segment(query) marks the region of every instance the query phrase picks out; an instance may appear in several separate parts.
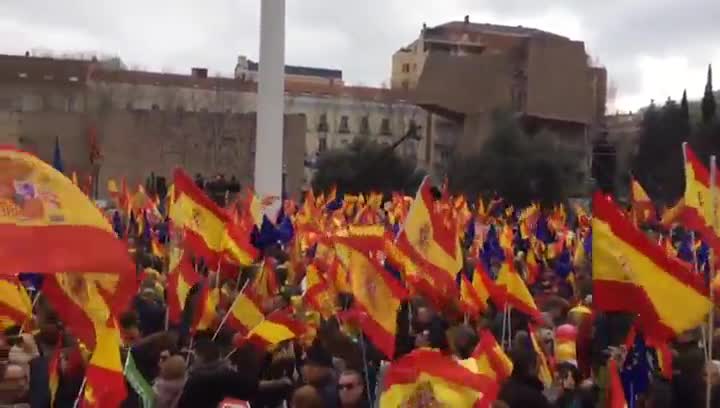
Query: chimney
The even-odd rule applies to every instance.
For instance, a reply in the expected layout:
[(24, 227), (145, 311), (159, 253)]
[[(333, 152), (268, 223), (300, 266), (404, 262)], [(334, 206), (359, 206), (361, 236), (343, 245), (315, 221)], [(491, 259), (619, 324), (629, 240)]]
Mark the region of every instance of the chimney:
[(191, 75), (193, 78), (204, 79), (208, 77), (208, 69), (206, 68), (192, 68), (191, 71)]
[(424, 21), (422, 25), (422, 29), (424, 32), (427, 28), (427, 26), (425, 22)]
[(465, 24), (469, 24), (470, 23), (470, 19), (469, 15), (466, 15), (464, 18), (464, 22)]

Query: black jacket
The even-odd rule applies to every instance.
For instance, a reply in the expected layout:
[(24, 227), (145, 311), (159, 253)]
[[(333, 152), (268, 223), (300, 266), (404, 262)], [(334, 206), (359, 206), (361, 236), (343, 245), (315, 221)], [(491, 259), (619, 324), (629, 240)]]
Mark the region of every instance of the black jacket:
[(549, 408), (552, 407), (543, 393), (544, 388), (542, 382), (536, 377), (522, 376), (514, 373), (501, 388), (498, 399), (504, 401), (511, 408)]
[(221, 401), (229, 397), (244, 400), (251, 400), (257, 392), (258, 386), (258, 379), (233, 370), (228, 366), (220, 362), (192, 369), (179, 401), (178, 408), (216, 408)]

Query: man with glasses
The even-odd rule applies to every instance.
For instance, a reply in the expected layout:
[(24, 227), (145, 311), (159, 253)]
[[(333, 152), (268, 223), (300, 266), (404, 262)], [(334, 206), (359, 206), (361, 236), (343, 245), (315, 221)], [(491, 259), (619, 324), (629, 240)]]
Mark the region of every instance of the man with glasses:
[(370, 406), (365, 395), (365, 386), (362, 374), (360, 372), (353, 370), (346, 370), (341, 375), (338, 381), (338, 388), (339, 396), (342, 408), (366, 408)]

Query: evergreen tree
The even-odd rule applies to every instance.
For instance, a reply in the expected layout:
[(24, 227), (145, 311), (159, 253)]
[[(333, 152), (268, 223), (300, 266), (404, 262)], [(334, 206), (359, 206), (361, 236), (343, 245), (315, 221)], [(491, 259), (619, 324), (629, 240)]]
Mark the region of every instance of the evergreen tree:
[(701, 106), (703, 123), (707, 124), (713, 122), (716, 114), (716, 103), (715, 98), (713, 93), (712, 76), (712, 67), (710, 64), (708, 67), (707, 80), (705, 88), (705, 92), (703, 97)]
[(642, 180), (649, 194), (666, 202), (674, 202), (682, 195), (684, 188), (683, 169), (681, 145), (687, 138), (686, 123), (682, 121), (684, 115), (681, 108), (675, 101), (669, 99), (660, 110), (653, 102), (644, 114), (638, 152), (633, 163), (633, 173), (638, 179)]
[(690, 136), (691, 131), (691, 127), (689, 109), (686, 90), (684, 89), (680, 106), (681, 126), (683, 132), (686, 138)]
[(463, 193), (472, 198), (479, 194), (487, 196), (495, 192), (504, 198), (506, 202), (519, 206), (526, 205), (535, 200), (549, 205), (562, 201), (585, 180), (578, 180), (580, 161), (575, 154), (551, 143), (557, 136), (544, 131), (539, 132), (531, 138), (522, 128), (516, 118), (509, 112), (498, 111), (494, 113), (492, 133), (480, 152), (455, 157), (448, 171), (448, 179), (451, 191)]
[(329, 191), (334, 185), (341, 193), (355, 193), (380, 192), (388, 194), (395, 191), (404, 191), (409, 194), (413, 194), (424, 177), (425, 173), (415, 166), (415, 162), (399, 156), (396, 152), (385, 146), (364, 138), (356, 138), (348, 147), (326, 151), (318, 159), (317, 170), (312, 181), (313, 190), (322, 191)]

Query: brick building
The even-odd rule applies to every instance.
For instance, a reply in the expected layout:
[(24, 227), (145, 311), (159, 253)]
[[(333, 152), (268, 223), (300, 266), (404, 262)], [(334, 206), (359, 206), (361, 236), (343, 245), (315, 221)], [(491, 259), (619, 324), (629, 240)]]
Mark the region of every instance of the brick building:
[[(188, 75), (108, 68), (100, 62), (20, 56), (0, 55), (0, 143), (14, 145), (38, 153), (42, 159), (51, 160), (55, 137), (60, 138), (67, 169), (85, 174), (99, 174), (101, 188), (107, 177), (129, 176), (132, 183), (139, 182), (152, 172), (160, 176), (167, 175), (174, 165), (183, 165), (189, 172), (210, 175), (218, 173), (237, 177), (244, 185), (252, 181), (257, 83), (252, 75), (244, 78), (208, 77), (206, 69), (196, 68)], [(388, 145), (402, 136), (413, 123), (425, 123), (425, 111), (409, 102), (407, 91), (364, 87), (344, 86), (340, 71), (296, 67), (290, 70), (286, 82), (286, 121), (283, 165), (288, 192), (297, 192), (310, 181), (316, 156), (327, 149), (342, 147), (356, 137), (369, 137)], [(423, 137), (420, 141), (408, 141), (401, 146), (400, 153), (422, 165), (427, 163), (424, 146), (430, 142)], [(104, 158), (99, 167), (90, 168), (88, 137), (91, 128), (95, 130)], [(250, 72), (257, 71), (257, 64), (250, 64)], [(323, 80), (323, 74), (340, 80)]]
[(497, 109), (506, 109), (516, 112), (528, 132), (532, 134), (547, 129), (557, 136), (554, 142), (576, 153), (581, 164), (577, 173), (578, 179), (587, 179), (589, 174), (591, 137), (602, 125), (605, 109), (607, 78), (606, 69), (590, 65), (583, 43), (555, 34), (532, 28), (473, 23), (467, 16), (464, 21), (454, 21), (434, 27), (423, 26), (419, 38), (393, 55), (392, 86), (398, 89), (415, 90), (415, 103), (432, 113), (428, 117), (427, 128), (430, 133), (427, 138), (432, 141), (427, 152), (435, 174), (443, 174), (446, 163), (455, 155), (463, 155), (480, 149), (491, 131), (490, 115)]

